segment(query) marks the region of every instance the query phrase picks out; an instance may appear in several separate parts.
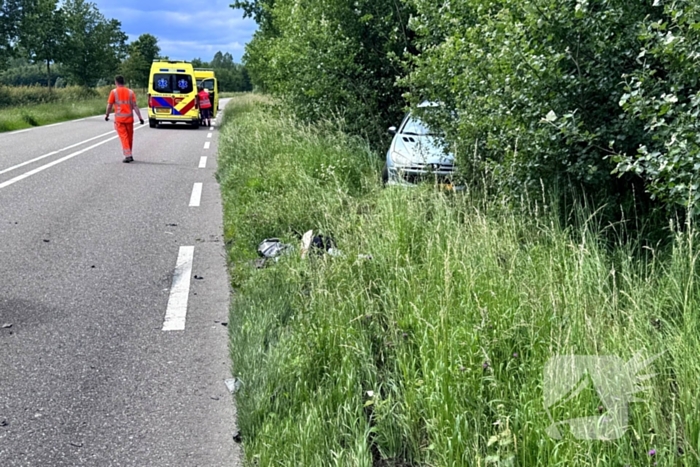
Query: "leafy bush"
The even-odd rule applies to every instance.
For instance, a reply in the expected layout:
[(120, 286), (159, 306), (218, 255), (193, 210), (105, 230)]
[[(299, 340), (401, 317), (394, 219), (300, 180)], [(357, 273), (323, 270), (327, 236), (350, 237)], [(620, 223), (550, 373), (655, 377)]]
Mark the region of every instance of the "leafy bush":
[(666, 203), (692, 209), (697, 213), (700, 209), (700, 124), (697, 119), (700, 112), (700, 78), (697, 71), (700, 66), (700, 5), (693, 1), (680, 0), (668, 3), (664, 2), (662, 16), (655, 20), (646, 21), (641, 36), (642, 46), (637, 58), (640, 65), (629, 75), (625, 94), (621, 98), (621, 104), (629, 114), (644, 125), (644, 130), (649, 136), (636, 154), (626, 153), (617, 157), (619, 174), (634, 173), (644, 178), (650, 191), (654, 197)]
[(622, 81), (624, 75), (637, 67), (637, 58), (641, 45), (638, 32), (641, 23), (658, 12), (650, 3), (619, 0), (584, 1), (566, 0), (561, 2), (497, 0), (468, 0), (436, 9), (434, 3), (426, 0), (411, 0), (418, 13), (410, 24), (419, 36), (420, 53), (413, 61), (414, 67), (405, 81), (413, 89), (410, 97), (414, 102), (426, 97), (446, 103), (446, 112), (438, 123), (446, 127), (465, 170), (473, 174), (489, 173), (492, 184), (508, 188), (517, 193), (524, 189), (540, 189), (541, 182), (548, 187), (573, 187), (596, 197), (598, 202), (621, 202), (631, 193), (632, 176), (619, 180), (610, 174), (616, 166), (609, 156), (616, 154), (633, 155), (647, 136), (636, 120), (625, 117), (618, 103), (624, 92)]

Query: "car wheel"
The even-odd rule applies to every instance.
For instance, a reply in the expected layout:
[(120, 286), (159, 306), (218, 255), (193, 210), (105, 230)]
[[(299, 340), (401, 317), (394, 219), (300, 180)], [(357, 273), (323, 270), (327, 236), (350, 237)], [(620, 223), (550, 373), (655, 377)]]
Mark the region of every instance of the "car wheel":
[(389, 174), (387, 165), (385, 163), (382, 170), (381, 175), (381, 180), (383, 185), (385, 185), (388, 183), (389, 179)]
[(149, 119), (149, 127), (152, 128), (156, 128), (157, 126), (157, 121), (154, 119)]

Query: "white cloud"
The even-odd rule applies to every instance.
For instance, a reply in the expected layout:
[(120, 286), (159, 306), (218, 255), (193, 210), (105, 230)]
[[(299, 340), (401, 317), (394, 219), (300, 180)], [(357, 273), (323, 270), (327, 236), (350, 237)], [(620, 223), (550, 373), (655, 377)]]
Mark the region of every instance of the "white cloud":
[(192, 9), (191, 2), (186, 2), (170, 9), (163, 9), (163, 3), (133, 0), (123, 0), (116, 6), (113, 1), (96, 0), (98, 7), (105, 16), (121, 21), (123, 29), (132, 40), (145, 33), (152, 34), (157, 37), (163, 54), (174, 58), (189, 59), (197, 57), (208, 60), (218, 51), (231, 53), (236, 61), (240, 61), (244, 50), (244, 46), (251, 38), (258, 26), (249, 18), (242, 18), (242, 12), (229, 8), (230, 1), (211, 0), (198, 9)]

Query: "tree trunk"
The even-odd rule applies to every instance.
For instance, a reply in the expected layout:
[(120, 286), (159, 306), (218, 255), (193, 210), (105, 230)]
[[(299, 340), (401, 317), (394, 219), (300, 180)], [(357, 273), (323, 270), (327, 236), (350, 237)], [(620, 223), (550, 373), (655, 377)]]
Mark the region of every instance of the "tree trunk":
[(48, 60), (46, 61), (47, 71), (47, 82), (50, 93), (52, 89), (51, 82), (50, 62), (49, 60)]

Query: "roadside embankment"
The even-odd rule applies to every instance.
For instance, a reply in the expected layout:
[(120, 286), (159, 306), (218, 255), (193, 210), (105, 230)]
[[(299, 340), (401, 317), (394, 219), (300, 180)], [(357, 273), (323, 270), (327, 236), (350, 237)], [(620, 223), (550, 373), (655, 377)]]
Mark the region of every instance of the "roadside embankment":
[[(74, 87), (50, 89), (43, 87), (14, 87), (0, 86), (0, 132), (11, 131), (76, 119), (97, 115), (105, 112), (107, 98), (112, 87), (90, 88)], [(147, 105), (145, 92), (136, 90), (139, 104), (142, 108)]]
[[(593, 220), (581, 212), (579, 227), (562, 227), (543, 200), (513, 204), (484, 199), (474, 193), (446, 194), (425, 186), (414, 189), (382, 188), (379, 181), (380, 158), (361, 141), (347, 136), (335, 125), (303, 126), (281, 111), (246, 95), (229, 103), (220, 136), (219, 175), (225, 206), (225, 232), (235, 295), (229, 324), (234, 372), (243, 384), (237, 393), (238, 415), (248, 465), (270, 466), (651, 465), (697, 465), (700, 448), (699, 322), (700, 296), (697, 280), (697, 234), (674, 232), (668, 248), (641, 248), (636, 242), (610, 246)], [(557, 367), (555, 357), (570, 355), (608, 356), (628, 363), (638, 351), (649, 357), (664, 352), (646, 368), (637, 365), (627, 381), (624, 364), (614, 373), (621, 378), (614, 381), (585, 372), (585, 361), (551, 374), (544, 369)], [(588, 416), (607, 417), (620, 439), (597, 441), (577, 440), (566, 423), (557, 426), (562, 439), (554, 439), (551, 424)], [(300, 255), (300, 237), (309, 230), (333, 238), (337, 252)], [(276, 260), (261, 261), (255, 249), (262, 240), (273, 236), (294, 247)], [(635, 395), (632, 382), (649, 388)]]

